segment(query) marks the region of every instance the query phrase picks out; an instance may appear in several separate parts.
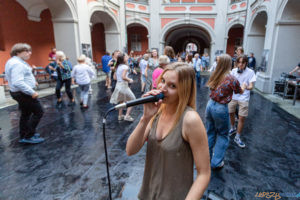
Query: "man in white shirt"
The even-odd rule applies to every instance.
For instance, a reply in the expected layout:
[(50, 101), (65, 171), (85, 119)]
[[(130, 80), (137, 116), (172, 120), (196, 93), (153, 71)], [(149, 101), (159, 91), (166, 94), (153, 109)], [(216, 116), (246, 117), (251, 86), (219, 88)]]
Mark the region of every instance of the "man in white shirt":
[(201, 62), (202, 63), (198, 53), (197, 52), (194, 56), (193, 61), (194, 69), (196, 73), (196, 78), (197, 84), (200, 84), (201, 82), (200, 75), (200, 71), (202, 71), (202, 66)]
[(32, 53), (30, 45), (23, 43), (17, 43), (12, 47), (11, 54), (11, 58), (7, 62), (5, 66), (5, 73), (8, 84), (10, 89), (10, 93), (13, 99), (17, 101), (19, 105), (21, 111), (20, 122), (20, 138), (19, 143), (36, 144), (44, 141), (36, 131), (36, 128), (40, 120), (43, 115), (43, 109), (38, 99), (38, 93), (34, 89), (36, 85), (36, 80), (32, 73), (32, 68), (25, 62), (30, 58)]
[[(236, 64), (237, 62), (237, 68), (232, 69), (231, 75), (235, 76), (238, 80), (241, 86), (244, 82), (247, 86), (243, 94), (233, 94), (232, 100), (229, 104), (228, 106), (229, 110), (231, 127), (230, 131), (230, 135), (234, 134), (235, 132), (237, 133), (234, 140), (238, 145), (239, 147), (244, 148), (245, 144), (241, 141), (240, 137), (244, 124), (245, 120), (248, 115), (248, 109), (250, 97), (250, 90), (252, 90), (253, 89), (256, 78), (255, 74), (253, 70), (246, 67), (247, 65), (248, 59), (246, 55), (242, 55), (237, 58)], [(235, 111), (238, 104), (239, 106), (239, 119), (237, 129), (235, 127)]]

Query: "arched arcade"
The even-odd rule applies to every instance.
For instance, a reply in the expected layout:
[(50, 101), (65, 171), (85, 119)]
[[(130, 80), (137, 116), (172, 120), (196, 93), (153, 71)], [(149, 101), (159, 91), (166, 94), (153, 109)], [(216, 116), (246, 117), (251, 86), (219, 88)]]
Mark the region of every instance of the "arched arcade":
[(91, 35), (91, 39), (93, 54), (93, 60), (99, 63), (101, 60), (102, 55), (104, 55), (105, 51), (111, 53), (117, 49), (121, 46), (120, 29), (119, 24), (117, 18), (113, 12), (98, 3), (91, 3), (91, 6), (89, 7), (90, 17)]
[(164, 46), (168, 45), (173, 47), (175, 52), (176, 53), (180, 52), (185, 51), (187, 43), (193, 43), (197, 46), (197, 50), (200, 54), (204, 53), (208, 53), (212, 56), (209, 57), (212, 59), (213, 53), (212, 55), (215, 36), (213, 31), (210, 26), (200, 21), (196, 20), (191, 20), (187, 23), (186, 21), (179, 19), (181, 20), (176, 20), (168, 24), (163, 28), (161, 36), (161, 51), (163, 51)]
[(33, 53), (29, 63), (38, 66), (46, 66), (48, 63), (48, 55), (52, 47), (55, 47), (60, 50), (64, 51), (71, 61), (75, 62), (79, 51), (78, 47), (79, 43), (78, 37), (77, 16), (72, 1), (67, 0), (55, 2), (48, 0), (34, 0), (30, 1), (22, 0), (12, 0), (10, 1), (3, 1), (0, 9), (0, 18), (6, 20), (1, 20), (1, 32), (0, 51), (1, 61), (0, 59), (1, 72), (3, 72), (5, 63), (8, 59), (10, 50), (15, 43), (22, 42), (29, 43), (32, 47)]
[(228, 33), (226, 49), (226, 53), (232, 56), (234, 56), (236, 48), (240, 46), (243, 46), (243, 40), (244, 30), (244, 26), (242, 24), (238, 23), (233, 25), (229, 28), (227, 35)]
[(276, 78), (279, 77), (280, 73), (285, 72), (289, 72), (298, 64), (300, 59), (299, 55), (300, 49), (300, 15), (299, 11), (300, 7), (300, 1), (295, 0), (284, 1), (279, 9), (279, 14), (277, 20), (276, 32), (274, 45), (272, 48), (274, 51), (272, 63), (272, 77)]
[[(254, 16), (252, 20), (252, 23), (250, 23), (250, 30), (247, 36), (247, 48), (246, 52), (251, 53), (249, 52), (253, 52), (256, 59), (257, 67), (260, 67), (262, 62), (263, 57), (263, 53), (267, 54), (266, 53), (266, 51), (264, 52), (265, 42), (266, 31), (268, 19), (267, 11), (265, 10), (261, 10), (263, 11), (258, 11)], [(264, 70), (266, 69), (262, 69), (260, 70)]]
[(145, 53), (149, 49), (148, 28), (138, 23), (132, 23), (127, 25), (127, 38), (128, 54), (132, 49), (136, 55), (137, 54), (141, 55)]

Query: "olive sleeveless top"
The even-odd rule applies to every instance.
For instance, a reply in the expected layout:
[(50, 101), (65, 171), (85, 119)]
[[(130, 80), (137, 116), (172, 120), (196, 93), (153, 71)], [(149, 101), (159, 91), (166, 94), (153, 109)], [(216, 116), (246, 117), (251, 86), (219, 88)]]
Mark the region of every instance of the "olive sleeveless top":
[(156, 132), (158, 120), (160, 115), (154, 119), (148, 138), (147, 147), (146, 159), (143, 182), (138, 197), (141, 200), (184, 200), (191, 187), (193, 180), (193, 155), (189, 144), (183, 139), (182, 134), (183, 119), (187, 111), (193, 110), (191, 107), (187, 107), (177, 124), (167, 136), (161, 140), (156, 140)]

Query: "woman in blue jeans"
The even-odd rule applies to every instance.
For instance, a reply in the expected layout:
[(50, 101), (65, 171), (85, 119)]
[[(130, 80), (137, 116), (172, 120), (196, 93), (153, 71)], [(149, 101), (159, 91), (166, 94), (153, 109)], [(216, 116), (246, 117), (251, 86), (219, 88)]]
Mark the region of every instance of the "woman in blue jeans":
[(228, 135), (230, 126), (228, 108), (227, 104), (231, 101), (233, 92), (238, 93), (243, 93), (246, 86), (244, 83), (241, 88), (238, 80), (234, 76), (230, 75), (231, 65), (231, 58), (228, 54), (224, 54), (220, 56), (216, 69), (211, 76), (207, 84), (211, 91), (210, 95), (210, 99), (207, 105), (206, 110), (206, 127), (208, 138), (209, 148), (211, 160), (211, 167), (214, 169), (218, 169), (224, 167), (224, 161), (223, 161), (229, 141), (229, 135)]

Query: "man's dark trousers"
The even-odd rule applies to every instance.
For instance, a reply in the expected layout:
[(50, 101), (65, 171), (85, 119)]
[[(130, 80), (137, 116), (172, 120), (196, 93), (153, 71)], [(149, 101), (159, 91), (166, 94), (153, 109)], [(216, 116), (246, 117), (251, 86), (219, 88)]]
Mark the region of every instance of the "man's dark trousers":
[(37, 98), (33, 99), (31, 96), (21, 92), (10, 92), (11, 95), (13, 99), (17, 101), (19, 105), (19, 109), (21, 110), (21, 115), (19, 124), (20, 128), (20, 137), (21, 139), (25, 138), (28, 139), (32, 137), (35, 134), (36, 128), (39, 122), (42, 117), (44, 112), (39, 100)]

